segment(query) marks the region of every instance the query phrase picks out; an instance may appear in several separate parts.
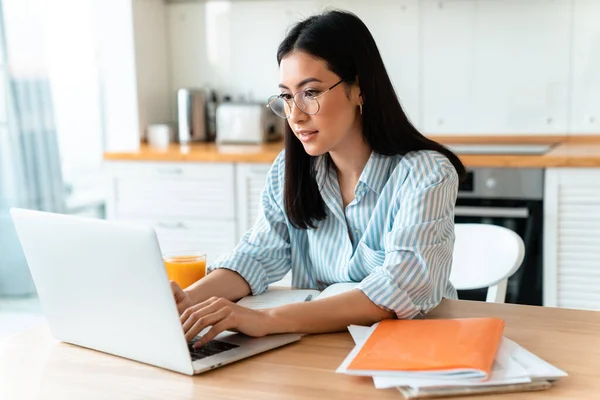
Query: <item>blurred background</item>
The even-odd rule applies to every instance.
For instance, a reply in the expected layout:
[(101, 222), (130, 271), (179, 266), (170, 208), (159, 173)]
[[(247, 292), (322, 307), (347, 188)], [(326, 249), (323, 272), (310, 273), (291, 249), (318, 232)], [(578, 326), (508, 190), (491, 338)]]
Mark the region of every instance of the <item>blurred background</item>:
[[(209, 260), (231, 249), (253, 222), (269, 161), (246, 163), (243, 158), (217, 162), (187, 162), (155, 154), (144, 158), (145, 151), (166, 153), (180, 144), (277, 144), (281, 127), (260, 112), (269, 96), (278, 92), (279, 75), (275, 52), (291, 23), (331, 7), (354, 11), (372, 31), (402, 104), (412, 121), (424, 134), (437, 137), (477, 137), (481, 140), (455, 149), (462, 154), (542, 155), (566, 137), (600, 136), (600, 1), (594, 0), (275, 0), (188, 1), (162, 0), (0, 0), (0, 267), (0, 338), (42, 320), (35, 289), (8, 213), (11, 206), (147, 224), (155, 228), (163, 251), (192, 246), (209, 249)], [(462, 215), (460, 222), (483, 222), (501, 224), (517, 231), (526, 241), (535, 295), (528, 297), (515, 290), (508, 302), (600, 309), (600, 301), (590, 283), (600, 279), (594, 268), (600, 264), (600, 230), (588, 221), (600, 221), (600, 209), (594, 199), (600, 194), (600, 169), (593, 165), (575, 173), (542, 168), (500, 172), (502, 165), (489, 170), (471, 169), (471, 181), (504, 188), (516, 182), (517, 191), (507, 204), (502, 194), (466, 195), (464, 206), (484, 205), (504, 210), (493, 215)], [(527, 136), (527, 145), (511, 139), (501, 148), (486, 138)], [(543, 286), (544, 253), (556, 278)], [(580, 185), (561, 199), (560, 183), (575, 182)], [(581, 261), (573, 266), (559, 255), (575, 252)], [(559, 201), (566, 201), (564, 220), (560, 220)], [(563, 249), (556, 243), (569, 243), (576, 246)], [(560, 231), (560, 221), (572, 230)], [(240, 121), (241, 129), (226, 121)]]

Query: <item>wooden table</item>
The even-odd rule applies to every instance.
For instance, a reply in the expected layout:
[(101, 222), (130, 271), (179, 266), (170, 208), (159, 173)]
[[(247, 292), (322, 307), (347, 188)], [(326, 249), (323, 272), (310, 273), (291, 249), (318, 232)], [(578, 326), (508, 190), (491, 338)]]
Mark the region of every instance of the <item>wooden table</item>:
[[(354, 345), (348, 333), (307, 336), (298, 342), (195, 377), (191, 377), (55, 341), (45, 327), (15, 335), (0, 346), (0, 399), (20, 400), (25, 399), (109, 399), (113, 400), (130, 399), (328, 399), (401, 399), (400, 393), (394, 389), (376, 390), (370, 378), (353, 377), (334, 373), (336, 369)], [(565, 378), (549, 390), (539, 392), (473, 397), (468, 399), (547, 399), (596, 398), (600, 389), (600, 312), (446, 300), (428, 316), (435, 318), (494, 316), (506, 321), (505, 335), (546, 360), (569, 373), (569, 377)]]

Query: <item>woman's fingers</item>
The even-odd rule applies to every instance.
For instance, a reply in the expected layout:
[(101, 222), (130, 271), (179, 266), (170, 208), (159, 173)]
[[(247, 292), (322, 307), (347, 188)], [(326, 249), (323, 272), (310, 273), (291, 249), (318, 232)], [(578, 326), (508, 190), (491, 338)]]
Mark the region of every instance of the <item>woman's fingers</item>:
[(213, 326), (227, 318), (231, 314), (231, 309), (228, 307), (224, 307), (210, 314), (198, 317), (190, 328), (190, 329), (185, 332), (185, 337), (188, 342), (192, 340), (196, 336), (204, 329), (209, 326)]
[(201, 339), (196, 342), (193, 347), (196, 348), (200, 347), (204, 345), (216, 337), (217, 335), (226, 330), (230, 330), (234, 326), (234, 322), (233, 322), (231, 317), (231, 313), (219, 322), (213, 325), (206, 334), (201, 337)]
[(180, 319), (181, 324), (185, 327), (186, 323), (189, 319), (191, 315), (205, 308), (215, 305), (220, 298), (213, 297), (203, 302), (197, 304), (188, 308), (181, 314)]
[(195, 306), (191, 307), (184, 312), (181, 317), (182, 327), (187, 341), (190, 341), (204, 329), (209, 326), (216, 324), (222, 319), (226, 318), (232, 311), (231, 307), (232, 303), (225, 299), (213, 297)]
[(189, 308), (185, 310), (181, 317), (182, 325), (186, 341), (190, 341), (208, 327), (211, 327), (204, 336), (197, 341), (195, 347), (201, 346), (211, 340), (220, 333), (226, 330), (236, 330), (251, 336), (259, 337), (267, 334), (265, 323), (269, 322), (267, 314), (240, 306), (226, 299), (213, 297), (204, 302)]

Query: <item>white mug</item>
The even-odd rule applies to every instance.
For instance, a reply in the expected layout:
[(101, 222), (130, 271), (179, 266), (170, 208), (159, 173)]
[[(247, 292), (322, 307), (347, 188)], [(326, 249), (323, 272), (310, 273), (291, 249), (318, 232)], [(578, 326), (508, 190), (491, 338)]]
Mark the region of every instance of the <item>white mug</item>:
[(168, 149), (171, 138), (171, 127), (166, 124), (154, 124), (148, 126), (147, 131), (147, 138), (148, 144), (152, 147), (159, 149)]

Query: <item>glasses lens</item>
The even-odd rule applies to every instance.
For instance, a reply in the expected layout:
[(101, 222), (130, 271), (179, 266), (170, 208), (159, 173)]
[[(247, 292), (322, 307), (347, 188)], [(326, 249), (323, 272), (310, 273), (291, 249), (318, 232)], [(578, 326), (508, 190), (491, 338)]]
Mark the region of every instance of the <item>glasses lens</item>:
[(268, 104), (270, 109), (278, 116), (282, 118), (288, 118), (291, 112), (290, 107), (287, 101), (282, 98), (278, 96), (272, 96), (269, 100)]
[(294, 99), (299, 108), (304, 112), (308, 114), (312, 115), (316, 114), (319, 110), (319, 104), (317, 100), (314, 95), (308, 92), (304, 91), (300, 91), (295, 95)]

